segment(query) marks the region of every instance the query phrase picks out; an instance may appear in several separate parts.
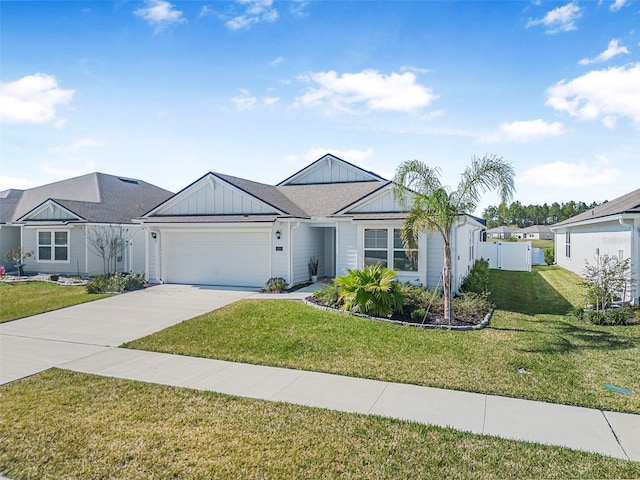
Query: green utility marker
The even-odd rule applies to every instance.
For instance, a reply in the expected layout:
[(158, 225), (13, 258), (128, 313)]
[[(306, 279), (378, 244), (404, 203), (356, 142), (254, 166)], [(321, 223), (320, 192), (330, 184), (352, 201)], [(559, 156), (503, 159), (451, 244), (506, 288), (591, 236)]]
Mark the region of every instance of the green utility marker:
[(635, 394), (634, 392), (628, 389), (608, 384), (604, 383), (604, 387), (610, 390), (615, 392), (620, 393), (627, 395), (634, 396)]

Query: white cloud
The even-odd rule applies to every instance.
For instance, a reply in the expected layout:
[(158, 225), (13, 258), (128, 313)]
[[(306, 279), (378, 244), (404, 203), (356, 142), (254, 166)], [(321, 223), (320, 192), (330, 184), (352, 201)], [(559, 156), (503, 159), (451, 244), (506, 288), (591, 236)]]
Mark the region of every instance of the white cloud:
[(611, 4), (610, 9), (611, 11), (615, 12), (619, 11), (622, 7), (626, 5), (629, 2), (626, 0), (613, 0), (615, 1)]
[(280, 56), (276, 58), (269, 63), (270, 66), (276, 66), (281, 64), (284, 62), (284, 58), (281, 56)]
[(527, 24), (527, 28), (540, 25), (547, 27), (546, 33), (552, 34), (571, 31), (577, 29), (575, 21), (582, 16), (581, 9), (575, 3), (571, 2), (563, 6), (554, 9), (550, 11), (541, 19), (529, 20)]
[(400, 71), (403, 72), (410, 72), (418, 74), (425, 74), (430, 72), (430, 70), (429, 69), (410, 66), (405, 65), (400, 67)]
[(198, 16), (199, 18), (202, 17), (211, 16), (215, 14), (214, 10), (209, 7), (209, 6), (206, 5), (202, 7)]
[(265, 97), (263, 100), (264, 105), (268, 106), (276, 104), (281, 99), (278, 97)]
[(257, 102), (257, 98), (252, 96), (242, 95), (238, 95), (230, 99), (235, 106), (237, 111), (241, 112), (246, 111), (255, 110)]
[(55, 110), (56, 106), (69, 103), (72, 99), (75, 90), (64, 90), (60, 88), (54, 76), (40, 73), (23, 77), (13, 82), (0, 82), (0, 123), (44, 123), (55, 120), (56, 114)]
[(598, 157), (596, 163), (590, 164), (586, 162), (571, 163), (560, 161), (538, 165), (527, 170), (517, 177), (517, 182), (524, 184), (542, 187), (559, 187), (565, 189), (591, 187), (607, 185), (613, 184), (623, 175), (623, 171), (616, 168), (610, 167), (607, 159), (603, 157)]
[(619, 45), (619, 41), (616, 39), (612, 39), (609, 43), (607, 49), (592, 59), (586, 58), (579, 61), (579, 65), (587, 65), (597, 63), (603, 63), (609, 60), (615, 56), (622, 54), (626, 54), (630, 53), (627, 47)]
[(563, 80), (548, 88), (547, 92), (548, 98), (545, 104), (559, 111), (563, 111), (582, 120), (592, 120), (600, 118), (609, 127), (615, 124), (615, 117), (629, 117), (640, 130), (640, 62), (629, 66), (617, 67), (601, 70), (595, 70), (569, 81)]
[(173, 5), (167, 1), (163, 0), (145, 0), (146, 7), (135, 10), (134, 14), (144, 19), (151, 25), (155, 27), (154, 32), (157, 33), (174, 24), (180, 23), (184, 23), (187, 21), (182, 16), (182, 12), (178, 10), (175, 10)]
[(389, 75), (384, 75), (373, 69), (367, 69), (357, 73), (346, 73), (340, 76), (334, 71), (312, 73), (300, 77), (301, 81), (317, 85), (308, 88), (302, 96), (296, 99), (296, 104), (307, 107), (321, 107), (331, 113), (339, 112), (355, 113), (355, 107), (364, 105), (368, 110), (411, 112), (422, 108), (430, 104), (437, 97), (431, 89), (417, 83), (415, 74), (410, 72), (400, 74), (393, 72)]
[(243, 14), (233, 17), (226, 22), (226, 26), (232, 30), (246, 30), (261, 22), (274, 22), (278, 17), (278, 12), (273, 6), (273, 0), (235, 0), (240, 4), (247, 7), (246, 8)]
[(559, 122), (548, 123), (541, 119), (522, 121), (516, 121), (509, 123), (504, 123), (499, 126), (497, 131), (485, 136), (480, 139), (480, 142), (489, 143), (495, 143), (505, 141), (519, 142), (523, 143), (550, 136), (559, 136), (566, 132), (564, 124)]
[(32, 188), (38, 186), (38, 184), (28, 179), (15, 177), (6, 176), (0, 175), (0, 191), (12, 189), (17, 189), (22, 190)]
[(101, 141), (91, 138), (87, 137), (75, 141), (68, 145), (63, 146), (59, 147), (55, 147), (48, 149), (48, 152), (54, 154), (67, 154), (83, 149), (97, 147), (103, 144)]
[(301, 17), (305, 17), (309, 15), (305, 10), (309, 3), (309, 1), (305, 0), (292, 0), (289, 5), (289, 11), (294, 15)]

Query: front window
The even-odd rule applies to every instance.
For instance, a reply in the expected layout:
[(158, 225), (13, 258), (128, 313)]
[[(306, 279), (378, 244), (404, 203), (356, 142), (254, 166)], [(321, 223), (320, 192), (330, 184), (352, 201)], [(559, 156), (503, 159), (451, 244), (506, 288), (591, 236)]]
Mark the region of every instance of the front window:
[(417, 250), (413, 249), (406, 249), (401, 238), (400, 229), (393, 229), (394, 241), (394, 249), (393, 253), (394, 257), (394, 270), (403, 271), (417, 271)]
[(370, 265), (379, 264), (388, 269), (390, 264), (395, 271), (417, 271), (417, 249), (406, 249), (403, 244), (400, 234), (400, 229), (364, 229), (364, 265)]
[(364, 261), (365, 265), (375, 265), (377, 262), (386, 268), (388, 264), (388, 234), (386, 229), (365, 229), (364, 234)]
[(69, 252), (68, 231), (38, 231), (38, 261), (63, 262), (69, 262)]

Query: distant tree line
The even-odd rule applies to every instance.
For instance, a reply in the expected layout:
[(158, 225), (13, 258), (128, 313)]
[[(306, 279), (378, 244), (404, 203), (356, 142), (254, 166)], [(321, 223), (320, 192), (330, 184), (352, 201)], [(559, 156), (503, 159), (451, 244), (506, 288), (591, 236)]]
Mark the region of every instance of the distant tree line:
[(546, 204), (540, 205), (523, 205), (518, 201), (514, 201), (508, 207), (503, 203), (498, 206), (488, 206), (482, 213), (483, 218), (487, 221), (487, 228), (490, 229), (503, 225), (507, 225), (522, 228), (534, 225), (551, 225), (560, 222), (598, 206), (599, 204), (595, 202), (588, 204), (581, 202), (570, 201), (566, 203), (561, 203), (555, 202), (550, 205)]

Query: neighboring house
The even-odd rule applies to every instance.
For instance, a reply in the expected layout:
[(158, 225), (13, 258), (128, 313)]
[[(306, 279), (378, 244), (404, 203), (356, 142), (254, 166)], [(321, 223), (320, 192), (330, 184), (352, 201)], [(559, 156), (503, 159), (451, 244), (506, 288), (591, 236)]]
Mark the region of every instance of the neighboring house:
[(92, 229), (108, 226), (126, 230), (128, 245), (116, 258), (115, 271), (145, 273), (146, 237), (140, 226), (133, 224), (132, 220), (171, 196), (171, 192), (139, 180), (98, 173), (93, 173), (25, 190), (7, 190), (0, 193), (0, 258), (8, 271), (14, 270), (14, 266), (5, 260), (6, 251), (20, 246), (24, 252), (33, 252), (33, 256), (26, 260), (24, 270), (28, 273), (43, 273), (56, 272), (60, 274), (95, 275), (103, 273), (103, 260), (92, 250), (89, 238)]
[(533, 225), (528, 227), (516, 230), (512, 235), (519, 239), (530, 239), (553, 240), (554, 238), (554, 234), (550, 226), (544, 225)]
[[(217, 173), (208, 173), (136, 220), (149, 232), (146, 273), (149, 281), (156, 282), (260, 287), (271, 277), (282, 277), (291, 285), (307, 282), (310, 278), (308, 263), (311, 256), (319, 258), (319, 275), (332, 277), (345, 274), (349, 270), (378, 262), (397, 271), (398, 280), (435, 287), (439, 283), (443, 261), (443, 242), (440, 235), (424, 235), (419, 244), (417, 264), (410, 260), (399, 236), (401, 224), (407, 215), (393, 197), (392, 182), (331, 155), (326, 155), (275, 186)], [(484, 225), (479, 219), (461, 214), (452, 236), (455, 290), (472, 265)]]
[[(562, 222), (557, 223), (551, 227), (555, 234), (555, 254), (557, 264), (580, 275), (584, 272), (586, 262), (593, 264), (596, 256), (607, 254), (623, 259), (631, 258), (632, 272), (636, 280), (640, 279), (640, 188), (629, 193)], [(634, 301), (638, 305), (639, 297), (637, 282), (631, 295)]]
[(518, 230), (517, 228), (503, 225), (498, 227), (493, 228), (486, 231), (486, 237), (491, 238), (506, 239), (511, 237), (513, 233)]

